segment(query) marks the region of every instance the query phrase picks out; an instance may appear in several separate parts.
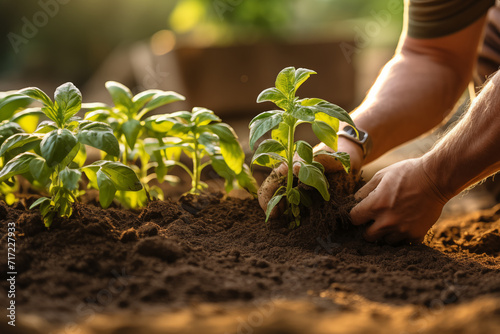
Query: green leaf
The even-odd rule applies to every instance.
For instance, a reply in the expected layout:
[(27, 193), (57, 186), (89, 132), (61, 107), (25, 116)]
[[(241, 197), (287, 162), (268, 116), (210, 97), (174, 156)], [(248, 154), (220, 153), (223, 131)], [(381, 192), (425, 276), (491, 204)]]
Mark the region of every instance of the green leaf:
[(264, 134), (278, 126), (283, 120), (282, 111), (271, 112), (266, 112), (264, 117), (258, 117), (263, 114), (257, 116), (251, 121), (250, 126), (250, 134), (249, 139), (250, 143), (250, 147), (252, 150), (254, 146), (258, 139), (260, 139)]
[(4, 141), (0, 148), (0, 156), (4, 156), (6, 152), (19, 148), (23, 147), (25, 151), (29, 151), (39, 143), (42, 139), (36, 135), (21, 133), (15, 134), (11, 136)]
[(148, 130), (162, 134), (169, 132), (177, 121), (178, 120), (166, 118), (165, 115), (155, 115), (147, 118), (144, 121), (145, 126)]
[(187, 122), (191, 119), (192, 113), (187, 111), (178, 111), (168, 114), (159, 116), (163, 116), (169, 119), (172, 118), (177, 118), (183, 120)]
[(7, 121), (3, 121), (5, 122), (0, 123), (0, 145), (8, 138), (13, 135), (18, 133), (22, 133), (24, 132), (22, 128), (16, 123)]
[(125, 136), (126, 140), (127, 143), (130, 148), (133, 149), (135, 145), (142, 128), (140, 121), (133, 119), (131, 119), (122, 124), (122, 130)]
[(286, 194), (288, 202), (290, 203), (298, 206), (300, 203), (301, 198), (300, 193), (296, 188), (291, 188), (289, 192)]
[(285, 194), (280, 194), (282, 195), (277, 195), (273, 196), (269, 202), (266, 210), (266, 219), (265, 221), (267, 222), (271, 213), (274, 208), (280, 201), (284, 195)]
[(130, 112), (133, 108), (133, 104), (132, 99), (133, 97), (131, 91), (127, 87), (120, 83), (113, 81), (109, 81), (104, 84), (110, 94), (112, 99), (115, 106), (120, 109), (127, 114), (130, 114)]
[(288, 143), (289, 126), (285, 123), (283, 122), (282, 124), (281, 122), (277, 128), (272, 130), (271, 135), (272, 139), (276, 140), (281, 143), (284, 147), (287, 147)]
[(211, 155), (210, 158), (212, 167), (217, 174), (225, 180), (225, 191), (227, 195), (233, 188), (233, 185), (236, 178), (236, 175), (233, 170), (232, 171), (224, 160), (222, 156), (218, 155)]
[(96, 121), (106, 121), (111, 115), (110, 111), (108, 110), (103, 110), (99, 109), (101, 110), (97, 110), (91, 111), (86, 113), (84, 118), (85, 120)]
[(78, 132), (77, 137), (79, 142), (83, 144), (91, 146), (101, 150), (113, 156), (118, 157), (120, 154), (120, 150), (118, 141), (112, 131), (109, 127), (90, 127), (88, 128), (84, 128)]
[(96, 174), (97, 182), (99, 190), (99, 202), (103, 208), (108, 208), (112, 202), (117, 190), (116, 189), (112, 180), (103, 172), (100, 169)]
[(143, 108), (145, 104), (149, 102), (157, 93), (161, 92), (162, 91), (155, 89), (151, 89), (139, 93), (132, 98), (134, 112), (136, 113)]
[(224, 160), (219, 154), (215, 156), (211, 156), (211, 164), (215, 172), (220, 176), (225, 179), (225, 190), (227, 194), (232, 190), (235, 182), (239, 185), (238, 186), (246, 190), (255, 197), (258, 190), (258, 186), (256, 181), (251, 174), (249, 167), (245, 163), (241, 172), (237, 175), (228, 167)]
[(244, 164), (245, 155), (238, 141), (233, 129), (228, 125), (224, 123), (220, 123), (216, 124), (212, 124), (204, 126), (203, 129), (208, 129), (212, 132), (219, 137), (221, 153), (229, 167), (237, 174), (241, 173), (243, 162)]
[(59, 176), (62, 182), (64, 188), (70, 191), (73, 191), (78, 189), (78, 183), (81, 177), (81, 171), (80, 171), (76, 169), (71, 169), (66, 167), (66, 168), (62, 170), (59, 174)]
[(252, 196), (256, 197), (257, 195), (258, 188), (259, 188), (257, 183), (254, 177), (253, 177), (249, 167), (245, 164), (244, 163), (242, 171), (236, 176), (236, 180), (237, 180), (239, 186), (247, 190)]
[(49, 97), (43, 91), (38, 88), (34, 87), (30, 87), (21, 90), (17, 93), (25, 95), (31, 98), (41, 102), (45, 105), (48, 106), (52, 107), (53, 103)]
[(354, 123), (351, 118), (349, 114), (342, 108), (334, 104), (324, 101), (325, 102), (321, 102), (315, 106), (311, 107), (310, 107), (315, 113), (319, 113), (320, 112), (328, 115), (332, 117), (334, 117), (355, 127)]
[(315, 114), (315, 120), (324, 122), (330, 126), (334, 131), (335, 129), (335, 133), (337, 133), (339, 129), (339, 121), (337, 118), (333, 117), (321, 112)]
[(295, 68), (293, 67), (288, 67), (282, 70), (281, 70), (276, 79), (275, 85), (277, 89), (283, 93), (287, 98), (291, 97), (295, 89)]
[(318, 139), (334, 150), (336, 151), (337, 149), (337, 143), (338, 139), (336, 131), (329, 125), (327, 123), (320, 121), (316, 121), (312, 123), (312, 129)]
[(274, 103), (281, 108), (282, 108), (286, 107), (287, 101), (287, 96), (282, 93), (281, 91), (276, 88), (269, 88), (261, 92), (257, 98), (257, 103), (261, 103), (267, 101), (273, 102)]
[(32, 160), (38, 156), (32, 153), (24, 153), (15, 157), (5, 164), (5, 165), (0, 171), (0, 182), (4, 182), (13, 176), (23, 174), (29, 171), (29, 165)]
[(51, 199), (46, 197), (43, 197), (39, 198), (34, 202), (32, 204), (29, 208), (30, 210), (42, 204), (43, 203), (49, 202), (50, 204)]
[(258, 147), (255, 152), (252, 158), (251, 164), (257, 163), (256, 164), (268, 167), (273, 167), (282, 160), (275, 159), (272, 155), (264, 154), (262, 153), (275, 153), (282, 157), (286, 162), (286, 148), (279, 142), (273, 139), (267, 139), (262, 142)]
[(129, 167), (125, 165), (120, 162), (115, 162), (107, 161), (101, 165), (101, 171), (107, 175), (117, 190), (126, 191), (138, 191), (142, 189), (142, 185), (134, 171)]
[(315, 71), (303, 68), (300, 68), (295, 71), (294, 91), (295, 93), (299, 87), (309, 78), (311, 74), (316, 74), (316, 72)]
[(15, 113), (20, 110), (25, 108), (32, 103), (32, 99), (24, 95), (18, 93), (14, 93), (6, 96), (0, 99), (0, 121), (9, 119), (13, 122), (12, 117), (15, 117)]
[(340, 161), (343, 166), (345, 171), (349, 174), (350, 168), (350, 157), (348, 153), (342, 152), (330, 152), (325, 150), (321, 150), (317, 152), (315, 152), (315, 156), (323, 154), (328, 155), (333, 157), (337, 160)]
[[(321, 163), (316, 161), (312, 161), (312, 163), (311, 164), (317, 168), (321, 170), (322, 174), (323, 173), (325, 172), (325, 168)], [(313, 155), (315, 156), (318, 154)]]
[(204, 108), (199, 108), (195, 107), (197, 108), (193, 108), (193, 113), (191, 117), (191, 122), (193, 122), (198, 126), (208, 125), (210, 123), (214, 121), (215, 122), (220, 122), (221, 120), (218, 116), (214, 114), (214, 112), (208, 109)]
[(315, 114), (313, 110), (309, 109), (312, 107), (306, 107), (298, 105), (296, 105), (290, 112), (291, 115), (296, 118), (305, 122), (313, 122), (315, 118)]
[(174, 102), (179, 101), (185, 100), (185, 97), (175, 92), (171, 91), (164, 91), (157, 93), (140, 113), (138, 116), (138, 120), (149, 112), (164, 105)]
[(49, 167), (53, 167), (64, 160), (73, 149), (78, 143), (77, 139), (69, 130), (65, 129), (59, 129), (51, 132), (43, 139), (40, 145), (41, 153), (42, 157), (46, 160)]
[(298, 178), (301, 182), (318, 190), (324, 199), (324, 200), (328, 201), (330, 199), (330, 195), (328, 191), (328, 183), (325, 176), (320, 169), (313, 165), (304, 163), (301, 160), (300, 163), (301, 167), (299, 171)]
[(58, 129), (57, 125), (54, 121), (50, 121), (46, 120), (48, 121), (43, 121), (39, 124), (35, 130), (35, 133), (48, 133), (50, 132)]
[(97, 102), (93, 102), (95, 103), (82, 103), (81, 108), (85, 110), (92, 111), (111, 111), (112, 109), (113, 108), (107, 105), (108, 104)]
[(37, 126), (40, 117), (44, 115), (40, 108), (30, 108), (23, 111), (16, 113), (10, 120), (19, 124), (26, 132), (30, 133), (34, 132)]
[(322, 102), (325, 102), (325, 100), (317, 98), (305, 98), (298, 101), (301, 104), (299, 105), (306, 106), (314, 106)]
[(210, 133), (201, 133), (198, 138), (198, 140), (199, 144), (203, 145), (204, 148), (208, 155), (212, 155), (216, 154), (216, 153), (218, 146), (217, 144), (219, 140), (219, 137), (214, 134)]
[(29, 170), (34, 179), (38, 181), (41, 184), (45, 186), (50, 181), (49, 179), (51, 175), (52, 171), (52, 169), (47, 166), (46, 161), (42, 158), (37, 156), (37, 157), (32, 159), (29, 164)]
[(300, 203), (306, 207), (310, 207), (312, 204), (313, 203), (312, 200), (309, 195), (306, 191), (302, 189), (298, 189), (300, 193)]
[[(272, 152), (261, 152), (263, 153), (256, 154), (252, 157), (252, 161), (251, 164), (258, 164), (264, 166), (271, 167), (275, 167), (275, 165), (279, 162), (287, 163), (287, 162), (286, 158), (285, 158), (279, 154)], [(272, 158), (268, 160), (263, 157), (267, 157), (265, 156)]]
[(81, 147), (84, 146), (84, 145), (77, 142), (77, 143), (73, 148), (66, 156), (62, 161), (60, 164), (63, 166), (66, 166), (71, 165), (74, 160), (79, 158)]
[(54, 109), (56, 109), (59, 116), (60, 124), (64, 124), (81, 109), (82, 96), (81, 93), (73, 83), (69, 82), (58, 87), (55, 92), (54, 96), (55, 100)]
[(311, 164), (313, 159), (313, 150), (311, 145), (304, 141), (300, 140), (296, 142), (296, 149), (299, 156), (299, 157), (303, 159), (306, 163)]

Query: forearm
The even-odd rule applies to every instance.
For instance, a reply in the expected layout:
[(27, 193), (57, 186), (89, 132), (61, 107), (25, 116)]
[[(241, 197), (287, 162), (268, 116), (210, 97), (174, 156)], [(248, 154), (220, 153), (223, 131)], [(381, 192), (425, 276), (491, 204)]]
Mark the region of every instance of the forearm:
[(370, 134), (373, 141), (373, 153), (367, 157), (365, 163), (372, 161), (389, 150), (428, 131), (440, 123), (452, 109), (470, 80), (478, 43), (481, 35), (483, 21), (482, 19), (462, 31), (445, 37), (427, 40), (412, 39), (403, 35), (401, 39), (401, 46), (395, 56), (384, 68), (362, 104), (352, 114), (355, 124)]
[(500, 76), (498, 72), (487, 84), (470, 107), (467, 113), (453, 129), (429, 152), (422, 158), (425, 170), (431, 179), (446, 198), (451, 198), (475, 183), (500, 170)]
[(420, 57), (407, 57), (403, 55), (396, 55), (394, 59), (386, 65), (365, 100), (352, 114), (355, 124), (369, 133), (373, 141), (373, 151), (365, 163), (372, 161), (389, 150), (428, 131), (440, 123), (453, 107), (456, 101), (464, 90), (467, 82), (459, 81), (456, 74), (445, 66), (426, 59), (417, 59)]

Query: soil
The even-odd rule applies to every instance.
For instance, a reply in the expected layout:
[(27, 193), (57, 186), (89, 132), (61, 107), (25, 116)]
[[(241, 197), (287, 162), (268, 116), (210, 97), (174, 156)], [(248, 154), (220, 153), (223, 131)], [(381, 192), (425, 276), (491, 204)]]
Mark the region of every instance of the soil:
[[(361, 231), (350, 226), (347, 214), (355, 202), (352, 195), (360, 183), (333, 176), (331, 180), (332, 199), (329, 204), (318, 204), (312, 214), (306, 214), (302, 227), (292, 230), (279, 224), (265, 225), (265, 217), (256, 200), (227, 197), (217, 194), (183, 197), (177, 201), (154, 201), (141, 211), (112, 208), (104, 210), (92, 204), (76, 204), (72, 219), (56, 219), (49, 231), (45, 229), (38, 211), (25, 209), (33, 199), (22, 201), (11, 207), (0, 201), (1, 268), (7, 267), (7, 224), (15, 221), (17, 234), (16, 249), (16, 328), (1, 320), (0, 333), (362, 333), (499, 333), (500, 327), (500, 207), (440, 222), (431, 230), (423, 244), (395, 246), (367, 243), (361, 237)], [(1, 308), (7, 306), (8, 275), (1, 269), (0, 284), (5, 291), (0, 295)]]

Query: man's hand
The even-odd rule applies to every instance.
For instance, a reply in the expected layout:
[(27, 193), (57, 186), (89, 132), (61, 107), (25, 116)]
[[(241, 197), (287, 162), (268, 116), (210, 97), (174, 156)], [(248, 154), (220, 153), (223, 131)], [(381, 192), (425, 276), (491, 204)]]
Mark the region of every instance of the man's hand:
[[(258, 192), (258, 198), (261, 208), (266, 211), (268, 203), (280, 185), (279, 180), (283, 177), (287, 175), (288, 169), (287, 164), (281, 164), (271, 172), (271, 174), (262, 184)], [(338, 147), (338, 152), (345, 152), (349, 154), (351, 163), (351, 173), (357, 174), (361, 168), (363, 160), (363, 155), (362, 148), (356, 144), (343, 138), (339, 138)], [(339, 161), (332, 157), (327, 155), (319, 155), (314, 159), (321, 163), (325, 168), (325, 173), (330, 173), (343, 170), (343, 166)], [(272, 210), (270, 217), (273, 218), (277, 218), (283, 211), (285, 207), (283, 201)], [(334, 152), (332, 149), (323, 143), (321, 143), (314, 147), (314, 152), (325, 150), (332, 152)], [(297, 176), (300, 168), (300, 163), (294, 163), (294, 174)], [(294, 160), (298, 160), (300, 159), (297, 155)]]
[(357, 225), (366, 224), (365, 239), (370, 242), (383, 241), (392, 244), (402, 242), (414, 242), (421, 241), (427, 232), (440, 216), (444, 204), (448, 201), (437, 188), (424, 169), (421, 158), (403, 161), (390, 166), (380, 171), (363, 187), (356, 193), (356, 197), (364, 199), (354, 207), (351, 212), (352, 224)]

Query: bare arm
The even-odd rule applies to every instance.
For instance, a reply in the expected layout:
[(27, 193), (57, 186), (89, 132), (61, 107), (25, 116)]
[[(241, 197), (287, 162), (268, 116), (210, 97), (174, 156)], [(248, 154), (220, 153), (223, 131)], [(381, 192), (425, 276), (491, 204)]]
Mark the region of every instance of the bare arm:
[(485, 86), (471, 106), (467, 113), (453, 129), (429, 152), (423, 158), (423, 165), (426, 172), (445, 198), (449, 199), (475, 183), (500, 170), (500, 75), (498, 71)]
[(463, 30), (454, 34), (439, 38), (425, 40), (408, 37), (403, 33), (400, 41), (400, 45), (394, 57), (384, 68), (364, 101), (355, 111), (352, 116), (357, 126), (365, 130), (372, 136), (373, 144), (373, 151), (364, 163), (370, 162), (389, 150), (403, 143), (424, 133), (439, 124), (451, 110), (470, 80), (484, 21), (482, 18)]
[(358, 191), (357, 196), (364, 199), (351, 211), (352, 224), (359, 225), (369, 223), (365, 232), (365, 238), (369, 241), (384, 240), (392, 244), (403, 240), (417, 241), (422, 239), (428, 230), (438, 218), (445, 203), (461, 191), (500, 169), (500, 76), (498, 72), (485, 87), (471, 106), (463, 119), (429, 152), (421, 158), (403, 161), (379, 171), (365, 186)]

